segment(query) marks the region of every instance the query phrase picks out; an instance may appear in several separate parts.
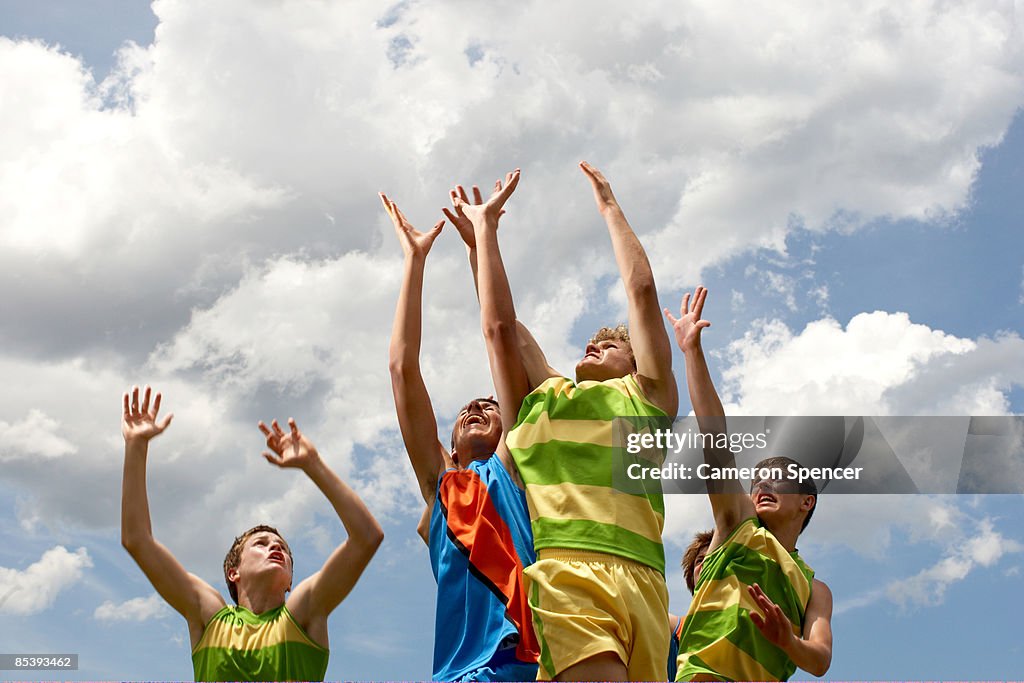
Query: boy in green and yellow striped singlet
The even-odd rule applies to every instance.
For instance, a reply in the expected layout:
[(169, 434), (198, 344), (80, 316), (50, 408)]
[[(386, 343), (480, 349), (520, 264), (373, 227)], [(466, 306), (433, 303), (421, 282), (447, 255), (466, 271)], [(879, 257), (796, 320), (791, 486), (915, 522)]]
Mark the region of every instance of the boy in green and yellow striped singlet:
[[(820, 677), (829, 669), (832, 649), (831, 624), (832, 594), (800, 557), (795, 545), (816, 507), (817, 489), (812, 479), (801, 482), (785, 477), (791, 458), (778, 457), (762, 460), (754, 470), (777, 473), (755, 479), (747, 493), (738, 480), (707, 480), (715, 527), (680, 635), (677, 681), (786, 681), (798, 667)], [(711, 324), (700, 317), (708, 290), (698, 286), (691, 306), (689, 293), (684, 296), (679, 320), (666, 311), (685, 359), (687, 383), (693, 408), (703, 434), (725, 434), (724, 410), (711, 379), (700, 343), (701, 330)], [(735, 467), (735, 456), (727, 449), (706, 448), (705, 459), (713, 468)]]
[(287, 433), (274, 420), (270, 426), (258, 423), (272, 452), (263, 453), (268, 462), (282, 468), (299, 468), (311, 479), (332, 504), (348, 534), (348, 539), (335, 549), (319, 571), (292, 588), (293, 562), (290, 548), (274, 527), (259, 525), (236, 538), (224, 562), (224, 576), (235, 604), (229, 607), (220, 593), (205, 581), (185, 570), (169, 550), (153, 538), (146, 487), (146, 467), (149, 441), (167, 428), (173, 415), (158, 419), (162, 394), (156, 393), (151, 404), (151, 390), (147, 386), (141, 398), (138, 386), (123, 396), (122, 432), (126, 443), (122, 495), (122, 544), (168, 604), (185, 617), (189, 628), (195, 681), (261, 680), (324, 680), (328, 662), (327, 616), (350, 592), (384, 537), (380, 526), (355, 492), (325, 464), (314, 446), (290, 419)]
[(477, 255), (481, 321), (498, 398), (507, 427), (506, 443), (524, 483), (538, 560), (523, 571), (540, 648), (539, 680), (665, 680), (669, 622), (662, 535), (664, 507), (660, 485), (634, 494), (614, 488), (613, 426), (617, 418), (645, 418), (670, 423), (678, 404), (677, 387), (671, 368), (671, 344), (662, 321), (652, 272), (645, 252), (602, 174), (585, 162), (579, 166), (590, 183), (599, 211), (604, 218), (626, 294), (630, 328), (603, 329), (591, 340), (577, 366), (575, 382), (551, 370), (532, 337), (516, 320), (511, 292), (498, 247), (497, 226), (502, 207), (518, 183), (519, 171), (509, 174), (485, 204), (456, 203), (473, 223)]

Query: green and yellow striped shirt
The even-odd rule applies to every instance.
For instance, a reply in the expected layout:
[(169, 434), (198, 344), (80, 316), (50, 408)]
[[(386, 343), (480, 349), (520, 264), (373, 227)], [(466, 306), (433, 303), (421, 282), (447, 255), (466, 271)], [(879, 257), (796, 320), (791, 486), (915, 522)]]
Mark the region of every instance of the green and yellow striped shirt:
[(215, 614), (207, 625), (201, 639), (192, 652), (195, 681), (323, 681), (328, 663), (329, 651), (313, 641), (297, 623), (285, 605), (258, 615), (241, 606), (226, 606)]
[(792, 624), (795, 636), (802, 637), (805, 611), (811, 595), (814, 572), (802, 560), (796, 551), (789, 553), (755, 516), (742, 522), (720, 546), (706, 556), (690, 607), (684, 621), (680, 638), (677, 681), (688, 681), (698, 674), (707, 674), (728, 681), (785, 681), (795, 672), (796, 666), (783, 651), (765, 638), (749, 617), (751, 611), (759, 611), (748, 592), (748, 587), (757, 583), (769, 598), (779, 606)]
[[(574, 382), (562, 376), (546, 380), (524, 399), (515, 427), (505, 440), (525, 485), (536, 549), (561, 548), (595, 551), (629, 558), (665, 573), (665, 561), (661, 537), (664, 521), (664, 504), (659, 480), (647, 481), (639, 491), (625, 492), (613, 484), (625, 478), (624, 470), (630, 461), (622, 448), (614, 448), (613, 429), (616, 418), (651, 418), (667, 426), (667, 415), (644, 396), (633, 375), (611, 380)], [(617, 424), (629, 426), (630, 420), (619, 420)], [(645, 466), (660, 465), (648, 462)]]

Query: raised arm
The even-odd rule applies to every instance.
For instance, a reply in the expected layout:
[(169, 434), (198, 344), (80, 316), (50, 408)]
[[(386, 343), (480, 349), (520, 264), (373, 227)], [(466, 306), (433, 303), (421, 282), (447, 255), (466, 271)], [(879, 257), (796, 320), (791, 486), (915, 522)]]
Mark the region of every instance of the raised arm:
[(605, 177), (595, 168), (586, 162), (581, 162), (579, 166), (591, 184), (598, 209), (607, 225), (620, 275), (627, 294), (630, 341), (637, 368), (637, 378), (646, 395), (670, 416), (675, 416), (678, 408), (678, 392), (672, 370), (672, 356), (671, 347), (662, 319), (652, 269), (643, 247), (625, 217)]
[(755, 625), (768, 640), (784, 651), (798, 667), (818, 677), (824, 676), (830, 666), (832, 654), (832, 635), (830, 622), (833, 608), (833, 598), (830, 590), (824, 582), (814, 579), (812, 586), (811, 597), (805, 611), (803, 632), (800, 637), (793, 632), (793, 626), (780, 607), (771, 600), (756, 583), (748, 588), (749, 594), (761, 610), (761, 614), (751, 610), (750, 616)]
[(140, 392), (137, 386), (123, 396), (122, 431), (125, 443), (125, 455), (123, 475), (121, 520), (122, 544), (164, 600), (187, 620), (192, 646), (197, 644), (210, 618), (226, 604), (218, 591), (201, 579), (187, 572), (170, 551), (153, 537), (150, 518), (146, 482), (146, 467), (149, 441), (163, 432), (172, 421), (172, 413), (158, 421), (162, 396), (159, 392), (153, 397), (150, 387), (146, 386), (140, 402)]
[[(519, 352), (527, 374), (528, 386), (531, 390), (548, 378), (563, 376), (558, 371), (551, 367), (538, 343), (522, 322), (517, 319), (516, 326)], [(469, 204), (470, 200), (463, 186), (457, 185), (450, 193), (454, 209), (443, 208), (443, 213), (454, 226), (465, 244), (474, 282), (474, 286), (479, 300), (478, 263), (476, 243), (473, 225), (462, 209), (462, 205)], [(473, 199), (472, 204), (479, 205), (483, 204), (482, 194), (475, 184), (472, 188)], [(501, 210), (498, 217), (505, 213)]]
[[(672, 325), (678, 346), (683, 353), (687, 385), (692, 406), (702, 433), (719, 435), (727, 433), (724, 409), (713, 383), (701, 344), (701, 331), (712, 324), (701, 317), (708, 290), (699, 286), (692, 297), (688, 292), (683, 298), (679, 318), (675, 318), (666, 307), (664, 313)], [(734, 479), (714, 480), (709, 479), (707, 483), (715, 524), (715, 529), (710, 548), (715, 549), (742, 520), (755, 515), (754, 507), (739, 481)], [(727, 448), (707, 447), (704, 452), (706, 462), (714, 468), (735, 466), (735, 455)]]
[(451, 464), (449, 454), (438, 438), (436, 420), (421, 372), (419, 361), (422, 331), (422, 295), (425, 260), (433, 243), (443, 226), (442, 220), (428, 233), (419, 232), (411, 225), (392, 200), (381, 194), (380, 198), (393, 223), (400, 243), (405, 254), (404, 273), (393, 325), (389, 351), (389, 366), (396, 409), (403, 440), (423, 496), (428, 508), (433, 505), (440, 473)]
[(308, 476), (330, 502), (342, 523), (348, 536), (332, 553), (318, 571), (297, 585), (287, 600), (288, 609), (313, 639), (327, 645), (327, 617), (349, 593), (373, 556), (383, 539), (383, 532), (379, 524), (356, 493), (323, 461), (314, 445), (298, 429), (294, 419), (288, 419), (289, 431), (284, 433), (275, 419), (269, 428), (262, 422), (258, 423), (272, 452), (265, 452), (264, 456), (270, 463), (282, 468), (299, 468)]
[[(490, 198), (484, 204), (469, 204), (459, 197), (454, 197), (456, 209), (461, 210), (473, 225), (478, 263), (478, 291), (481, 308), (481, 324), (486, 343), (489, 362), (501, 410), (503, 430), (506, 435), (513, 429), (522, 402), (529, 390), (527, 375), (519, 351), (516, 330), (516, 317), (510, 288), (498, 246), (497, 235), (498, 222), (503, 206), (519, 182), (519, 169), (506, 176), (504, 186), (498, 181)], [(504, 462), (509, 462), (503, 440), (499, 450)]]

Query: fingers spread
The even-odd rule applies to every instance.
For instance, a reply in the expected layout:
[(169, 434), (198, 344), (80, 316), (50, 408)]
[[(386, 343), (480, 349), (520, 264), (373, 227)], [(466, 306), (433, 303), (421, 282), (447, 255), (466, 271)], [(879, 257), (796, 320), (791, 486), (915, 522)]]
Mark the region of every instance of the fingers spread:
[[(478, 205), (483, 203), (482, 194), (478, 186), (474, 185), (472, 187), (473, 199), (474, 199), (473, 203)], [(463, 198), (465, 198), (464, 193), (463, 191)]]
[(159, 392), (157, 392), (153, 403), (152, 410), (152, 415), (155, 419), (159, 412), (161, 404), (162, 398), (162, 394)]
[(701, 316), (707, 294), (707, 290), (702, 287), (698, 287), (696, 293), (695, 298), (694, 311), (699, 318)]

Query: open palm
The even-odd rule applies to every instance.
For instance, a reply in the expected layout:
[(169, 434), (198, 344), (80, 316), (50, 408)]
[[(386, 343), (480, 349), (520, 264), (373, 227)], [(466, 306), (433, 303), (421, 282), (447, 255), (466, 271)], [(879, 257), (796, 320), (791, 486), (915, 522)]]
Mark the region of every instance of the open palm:
[(701, 318), (703, 307), (708, 292), (703, 286), (697, 286), (693, 296), (693, 302), (691, 307), (691, 296), (688, 292), (683, 297), (679, 318), (674, 317), (668, 308), (664, 309), (664, 313), (672, 325), (677, 343), (684, 353), (700, 348), (701, 332), (704, 328), (712, 326), (710, 322)]
[(153, 398), (150, 386), (145, 386), (140, 403), (140, 391), (138, 386), (134, 386), (130, 393), (123, 394), (122, 433), (126, 441), (140, 440), (147, 441), (163, 432), (169, 426), (174, 414), (169, 414), (158, 422), (158, 417), (162, 396), (159, 392)]
[(424, 257), (430, 250), (434, 241), (441, 231), (444, 221), (440, 221), (428, 232), (423, 232), (416, 230), (393, 201), (388, 198), (384, 193), (378, 193), (386, 211), (391, 219), (404, 252), (407, 256), (411, 254)]
[(269, 462), (282, 468), (289, 467), (302, 468), (314, 462), (319, 456), (317, 449), (298, 429), (294, 419), (289, 418), (288, 423), (290, 429), (287, 433), (280, 427), (276, 419), (272, 421), (270, 428), (261, 420), (257, 425), (265, 436), (267, 445), (273, 451), (262, 453)]

